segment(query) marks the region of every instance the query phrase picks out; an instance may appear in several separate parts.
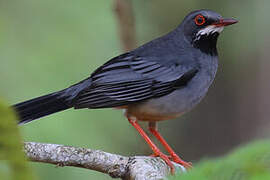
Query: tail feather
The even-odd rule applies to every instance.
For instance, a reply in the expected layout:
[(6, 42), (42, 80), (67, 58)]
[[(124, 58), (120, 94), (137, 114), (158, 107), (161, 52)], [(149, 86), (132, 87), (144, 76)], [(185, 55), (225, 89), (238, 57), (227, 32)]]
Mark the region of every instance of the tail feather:
[(88, 78), (72, 86), (61, 91), (60, 91), (43, 96), (39, 97), (20, 103), (16, 104), (12, 106), (14, 108), (18, 115), (20, 120), (19, 119), (19, 124), (24, 124), (34, 120), (54, 113), (68, 109), (72, 107), (72, 103), (73, 101), (79, 93), (91, 85), (91, 78)]
[(13, 106), (13, 107), (17, 113), (20, 119), (19, 124), (24, 124), (36, 119), (61, 111), (68, 109), (70, 107), (66, 97), (64, 96), (63, 95), (63, 91), (59, 91), (59, 92), (54, 93), (39, 97), (30, 100), (14, 105)]

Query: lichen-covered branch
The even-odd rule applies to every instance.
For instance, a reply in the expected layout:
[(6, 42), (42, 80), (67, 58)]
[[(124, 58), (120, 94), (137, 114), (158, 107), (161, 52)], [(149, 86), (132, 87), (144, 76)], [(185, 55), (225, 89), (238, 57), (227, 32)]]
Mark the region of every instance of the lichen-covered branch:
[[(72, 166), (77, 167), (84, 168), (97, 171), (108, 174), (114, 178), (121, 178), (125, 180), (153, 180), (162, 179), (171, 173), (169, 168), (162, 159), (154, 157), (140, 156), (128, 157), (109, 153), (98, 150), (93, 150), (84, 148), (68, 146), (54, 144), (50, 144), (31, 142), (25, 142), (24, 147), (27, 158), (31, 161), (36, 162), (40, 162), (58, 165), (59, 166)], [(184, 172), (185, 170), (181, 165), (175, 164), (176, 168)]]
[(114, 0), (114, 9), (116, 17), (118, 24), (118, 29), (122, 46), (122, 49), (125, 51), (129, 51), (135, 48), (136, 46), (135, 24), (135, 23), (132, 6), (131, 1), (132, 0)]

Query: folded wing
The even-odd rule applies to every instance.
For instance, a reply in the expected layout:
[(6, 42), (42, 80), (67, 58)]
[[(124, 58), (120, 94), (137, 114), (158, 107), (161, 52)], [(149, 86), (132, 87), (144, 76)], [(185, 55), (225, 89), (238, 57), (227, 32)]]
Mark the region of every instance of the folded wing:
[(184, 87), (197, 73), (197, 69), (191, 67), (167, 66), (162, 65), (154, 61), (145, 60), (140, 57), (128, 54), (124, 54), (109, 61), (94, 72), (91, 77), (92, 81), (91, 86), (80, 92), (74, 101), (74, 108), (101, 108), (122, 106), (141, 101), (166, 95), (178, 88)]

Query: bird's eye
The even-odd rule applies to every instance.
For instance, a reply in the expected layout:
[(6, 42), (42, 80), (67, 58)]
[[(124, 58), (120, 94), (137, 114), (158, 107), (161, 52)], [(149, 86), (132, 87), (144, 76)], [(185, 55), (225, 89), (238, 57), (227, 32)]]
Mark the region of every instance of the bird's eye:
[(201, 26), (202, 25), (206, 22), (205, 17), (201, 15), (197, 15), (194, 20), (197, 25)]

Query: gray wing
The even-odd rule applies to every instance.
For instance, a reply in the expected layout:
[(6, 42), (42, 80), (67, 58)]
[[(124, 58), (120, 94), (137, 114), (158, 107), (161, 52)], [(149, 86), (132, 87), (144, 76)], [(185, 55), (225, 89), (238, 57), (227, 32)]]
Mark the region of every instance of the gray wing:
[(91, 76), (91, 86), (80, 92), (74, 101), (74, 108), (101, 108), (122, 106), (141, 101), (166, 95), (170, 93), (176, 89), (184, 86), (194, 77), (198, 70), (191, 67), (180, 67), (172, 66), (168, 67), (153, 61), (145, 60), (140, 57), (128, 54), (124, 54), (109, 61), (94, 72)]

